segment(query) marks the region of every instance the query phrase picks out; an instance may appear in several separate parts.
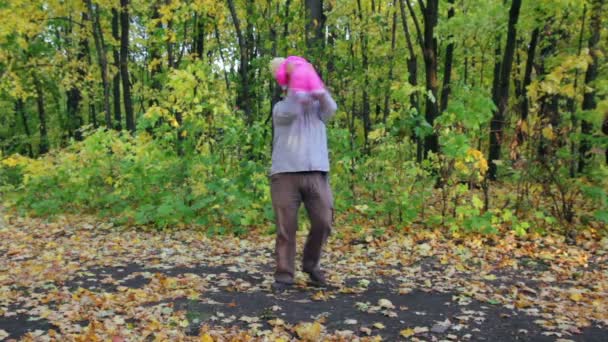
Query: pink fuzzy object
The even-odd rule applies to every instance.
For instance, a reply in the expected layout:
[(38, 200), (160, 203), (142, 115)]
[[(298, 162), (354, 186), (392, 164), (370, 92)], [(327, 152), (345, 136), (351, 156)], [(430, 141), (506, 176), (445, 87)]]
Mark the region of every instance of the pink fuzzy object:
[[(324, 84), (312, 65), (304, 58), (297, 56), (288, 56), (275, 72), (275, 79), (277, 80), (278, 84), (284, 87), (287, 86), (289, 90), (298, 93), (321, 93), (325, 91), (325, 87)], [(291, 73), (287, 73), (289, 67), (291, 69)]]

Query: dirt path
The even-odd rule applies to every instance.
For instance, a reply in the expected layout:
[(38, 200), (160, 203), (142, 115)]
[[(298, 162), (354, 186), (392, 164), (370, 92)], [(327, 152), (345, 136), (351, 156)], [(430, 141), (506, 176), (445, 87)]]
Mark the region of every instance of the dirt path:
[(507, 252), (503, 246), (452, 245), (427, 235), (419, 239), (399, 236), (384, 241), (332, 240), (324, 261), (329, 279), (335, 289), (323, 290), (306, 287), (303, 274), (297, 275), (298, 287), (284, 294), (276, 295), (269, 291), (272, 269), (272, 236), (258, 236), (247, 240), (228, 237), (210, 238), (194, 232), (156, 233), (115, 229), (108, 224), (65, 219), (52, 223), (11, 218), (11, 226), (0, 232), (0, 250), (5, 257), (0, 266), (0, 339), (49, 340), (99, 339), (148, 340), (197, 340), (208, 338), (231, 340), (374, 340), (379, 337), (386, 341), (414, 340), (505, 341), (608, 341), (605, 251), (592, 246), (565, 247), (570, 258), (560, 258), (565, 253), (554, 246), (535, 246), (540, 250), (530, 255), (526, 243)]

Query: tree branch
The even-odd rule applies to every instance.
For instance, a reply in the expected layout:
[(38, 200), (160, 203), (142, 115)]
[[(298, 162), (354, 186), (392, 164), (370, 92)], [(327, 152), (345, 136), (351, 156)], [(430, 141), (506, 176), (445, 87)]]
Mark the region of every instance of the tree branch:
[(422, 50), (424, 50), (424, 43), (422, 39), (422, 35), (419, 23), (415, 14), (415, 12), (408, 0), (401, 0), (404, 1), (407, 5), (414, 22), (417, 33), (418, 40)]
[[(423, 1), (424, 0), (418, 0), (418, 2), (420, 6), (423, 13), (426, 13), (426, 7)], [(409, 5), (409, 2), (408, 3)]]

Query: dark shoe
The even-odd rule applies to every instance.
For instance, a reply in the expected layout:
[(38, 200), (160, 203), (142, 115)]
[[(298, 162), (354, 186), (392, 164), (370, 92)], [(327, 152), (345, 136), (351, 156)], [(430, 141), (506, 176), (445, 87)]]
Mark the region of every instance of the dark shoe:
[(308, 285), (314, 287), (322, 287), (324, 288), (328, 286), (327, 282), (324, 275), (323, 274), (320, 270), (314, 270), (312, 271), (305, 271), (309, 276), (309, 280)]
[(281, 293), (285, 292), (289, 290), (293, 287), (293, 283), (288, 283), (276, 281), (275, 282), (271, 284), (271, 289), (273, 293)]

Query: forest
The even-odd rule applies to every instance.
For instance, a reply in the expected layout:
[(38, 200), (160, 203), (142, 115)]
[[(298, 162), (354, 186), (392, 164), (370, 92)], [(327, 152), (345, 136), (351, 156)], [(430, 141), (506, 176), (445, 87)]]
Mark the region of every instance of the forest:
[(43, 216), (67, 212), (97, 212), (123, 224), (150, 225), (160, 228), (196, 225), (213, 232), (244, 233), (249, 227), (267, 224), (270, 217), (267, 178), (272, 136), (271, 108), (282, 96), (267, 67), (273, 56), (304, 55), (317, 69), (339, 106), (338, 116), (328, 124), (336, 207), (348, 224), (357, 227), (367, 221), (379, 230), (405, 228), (413, 224), (488, 233), (511, 228), (522, 234), (551, 228), (570, 233), (582, 227), (598, 228), (608, 223), (606, 150), (608, 117), (605, 2), (572, 0), (522, 2), (473, 0), (423, 1), (288, 1), (111, 1), (7, 1), (0, 6), (3, 20), (0, 41), (0, 145), (3, 159), (0, 177), (4, 198), (21, 210)]
[[(608, 3), (599, 0), (0, 0), (0, 256), (0, 340), (45, 341), (309, 341), (452, 340), (605, 341), (608, 329)], [(339, 108), (326, 124), (335, 214), (333, 231), (322, 259), (330, 288), (311, 288), (298, 270), (294, 290), (284, 295), (270, 294), (275, 228), (269, 177), (273, 138), (273, 107), (285, 94), (268, 67), (272, 59), (291, 56), (304, 56), (315, 68)], [(302, 211), (298, 242), (310, 226)]]

